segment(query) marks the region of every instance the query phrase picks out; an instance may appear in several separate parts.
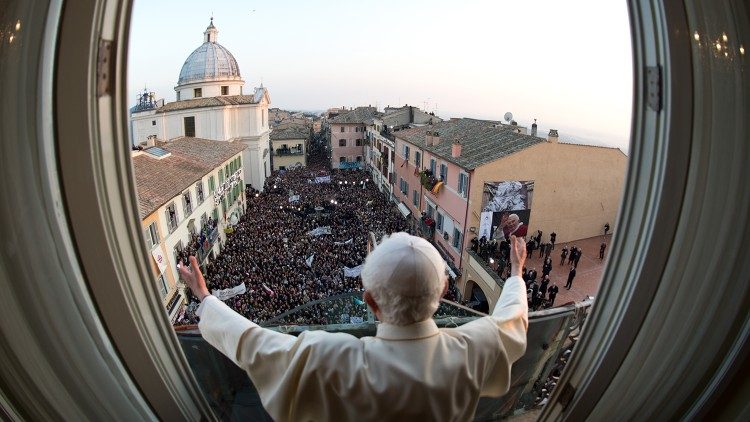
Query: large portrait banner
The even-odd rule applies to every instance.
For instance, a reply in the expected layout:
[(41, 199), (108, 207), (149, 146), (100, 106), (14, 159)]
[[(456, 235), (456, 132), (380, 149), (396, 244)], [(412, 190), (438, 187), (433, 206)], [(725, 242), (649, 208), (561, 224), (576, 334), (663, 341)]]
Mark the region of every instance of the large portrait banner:
[(499, 242), (510, 237), (509, 235), (526, 236), (530, 219), (531, 205), (534, 188), (534, 181), (501, 181), (484, 183), (483, 194), (482, 211), (480, 216), (479, 237), (484, 237), (488, 240), (495, 239)]

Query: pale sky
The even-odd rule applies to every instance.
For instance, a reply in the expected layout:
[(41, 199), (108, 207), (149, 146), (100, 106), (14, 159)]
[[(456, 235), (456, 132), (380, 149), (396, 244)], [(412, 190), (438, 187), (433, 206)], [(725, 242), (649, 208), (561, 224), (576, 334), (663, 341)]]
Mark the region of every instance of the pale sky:
[(269, 91), (273, 107), (291, 110), (322, 110), (338, 106), (376, 105), (380, 108), (408, 104), (434, 111), (441, 117), (469, 117), (500, 120), (508, 110), (521, 125), (530, 126), (535, 117), (543, 134), (551, 127), (560, 130), (560, 139), (615, 146), (627, 151), (630, 128), (632, 92), (632, 53), (626, 1), (603, 0), (458, 1), (422, 0), (293, 1), (289, 0), (239, 1), (135, 0), (129, 49), (128, 105), (135, 105), (136, 94), (146, 86), (160, 98), (175, 101), (175, 88), (183, 62), (202, 43), (203, 33), (213, 13), (219, 43), (234, 54), (245, 82), (245, 93), (262, 82)]

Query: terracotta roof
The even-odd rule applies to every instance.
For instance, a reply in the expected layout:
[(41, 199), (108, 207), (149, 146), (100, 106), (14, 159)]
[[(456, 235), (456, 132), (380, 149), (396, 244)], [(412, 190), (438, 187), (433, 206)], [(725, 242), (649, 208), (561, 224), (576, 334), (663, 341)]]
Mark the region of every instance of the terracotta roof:
[(270, 137), (271, 140), (305, 139), (309, 138), (310, 134), (310, 127), (305, 125), (294, 124), (290, 124), (285, 126), (280, 126), (276, 128), (271, 132)]
[[(512, 130), (512, 126), (497, 126), (495, 122), (490, 121), (463, 118), (440, 122), (434, 125), (414, 128), (393, 132), (393, 136), (418, 146), (446, 160), (467, 169), (473, 169), (540, 143), (547, 142), (545, 139), (518, 133)], [(425, 144), (425, 138), (428, 131), (439, 133), (440, 139), (439, 144), (434, 146)], [(452, 144), (457, 141), (461, 144), (461, 155), (454, 159), (451, 154)]]
[(179, 101), (168, 103), (156, 109), (156, 113), (162, 113), (181, 110), (197, 108), (211, 107), (235, 105), (252, 104), (257, 104), (260, 100), (257, 95), (234, 95), (232, 96), (206, 97)]
[(375, 107), (358, 107), (353, 110), (339, 115), (332, 119), (329, 123), (336, 124), (354, 124), (358, 123), (363, 124), (367, 124), (371, 123), (373, 119), (382, 115)]
[(197, 138), (187, 138), (183, 137), (166, 143), (160, 142), (157, 146), (172, 154), (164, 158), (158, 159), (147, 153), (148, 148), (142, 153), (132, 158), (138, 196), (140, 217), (144, 218), (194, 184), (204, 176), (212, 171), (218, 166), (244, 150), (248, 146), (239, 142), (230, 142), (214, 141)]

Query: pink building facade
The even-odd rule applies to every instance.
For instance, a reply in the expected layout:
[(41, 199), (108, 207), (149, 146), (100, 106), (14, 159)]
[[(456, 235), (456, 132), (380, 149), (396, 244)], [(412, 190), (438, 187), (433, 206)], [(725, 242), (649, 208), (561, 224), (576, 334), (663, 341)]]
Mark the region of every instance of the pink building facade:
[(364, 164), (366, 129), (368, 124), (372, 124), (373, 118), (380, 114), (374, 107), (358, 107), (353, 110), (337, 116), (330, 121), (331, 168), (363, 168)]
[(343, 168), (362, 167), (364, 158), (364, 143), (366, 126), (363, 124), (341, 124), (331, 123), (331, 145), (332, 149), (331, 162), (332, 168)]
[[(423, 236), (434, 242), (454, 268), (462, 268), (462, 252), (466, 242), (466, 223), (468, 215), (468, 190), (470, 173), (463, 168), (423, 148), (422, 144), (405, 141), (396, 136), (396, 147), (394, 193), (398, 200), (404, 203), (411, 212), (414, 225)], [(422, 185), (420, 172), (428, 170), (434, 174), (436, 178), (444, 182), (435, 192)], [(429, 223), (434, 221), (434, 227)]]

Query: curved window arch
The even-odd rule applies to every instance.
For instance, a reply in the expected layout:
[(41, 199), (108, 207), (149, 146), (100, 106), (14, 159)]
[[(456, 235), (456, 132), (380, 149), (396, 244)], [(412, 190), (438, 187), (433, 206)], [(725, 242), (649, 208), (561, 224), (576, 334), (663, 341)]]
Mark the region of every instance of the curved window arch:
[[(11, 1), (5, 16), (20, 16), (26, 31), (15, 46), (8, 42), (1, 47), (2, 119), (3, 198), (0, 215), (8, 242), (1, 243), (0, 281), (7, 292), (0, 320), (4, 337), (2, 379), (15, 388), (1, 391), (0, 404), (9, 415), (34, 419), (79, 418), (192, 419), (211, 417), (161, 308), (157, 289), (128, 281), (149, 279), (144, 258), (148, 254), (139, 229), (128, 224), (137, 218), (132, 172), (127, 164), (124, 77), (130, 3), (117, 1), (67, 2)], [(614, 241), (600, 296), (575, 353), (542, 417), (578, 419), (607, 415), (699, 418), (711, 414), (736, 419), (747, 405), (726, 386), (743, 386), (737, 375), (748, 345), (747, 268), (750, 187), (742, 180), (748, 156), (748, 56), (736, 46), (749, 40), (747, 4), (739, 1), (684, 2), (630, 1), (636, 77), (630, 166), (624, 204), (615, 226), (625, 228)], [(712, 49), (711, 41), (726, 34), (734, 51), (732, 62)], [(76, 399), (61, 401), (56, 391)]]

